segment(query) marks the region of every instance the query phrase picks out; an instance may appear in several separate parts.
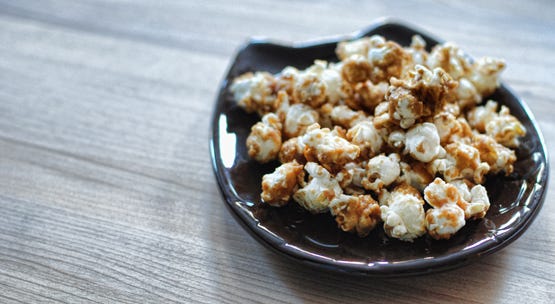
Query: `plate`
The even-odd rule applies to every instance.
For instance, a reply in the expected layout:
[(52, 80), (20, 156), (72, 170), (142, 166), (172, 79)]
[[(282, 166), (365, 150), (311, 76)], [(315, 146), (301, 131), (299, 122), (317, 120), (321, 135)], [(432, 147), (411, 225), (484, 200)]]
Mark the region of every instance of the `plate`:
[(302, 44), (289, 44), (260, 39), (251, 40), (239, 50), (220, 87), (213, 114), (210, 147), (215, 175), (226, 205), (231, 213), (246, 230), (260, 242), (276, 252), (303, 264), (345, 273), (384, 277), (424, 274), (456, 268), (502, 249), (521, 235), (529, 226), (541, 208), (545, 196), (549, 170), (545, 143), (535, 120), (525, 103), (503, 83), (490, 98), (510, 108), (511, 113), (521, 121), (528, 131), (516, 153), (518, 158), (513, 175), (490, 177), (486, 185), (492, 206), (484, 219), (468, 222), (454, 237), (446, 241), (437, 241), (426, 236), (409, 243), (388, 238), (381, 229), (375, 229), (367, 238), (360, 238), (353, 234), (342, 232), (328, 213), (316, 215), (309, 214), (294, 203), (282, 208), (274, 208), (260, 203), (261, 179), (264, 174), (272, 172), (279, 163), (261, 164), (249, 159), (245, 143), (251, 126), (260, 119), (256, 114), (247, 114), (235, 104), (228, 88), (233, 78), (248, 71), (268, 71), (275, 74), (290, 64), (300, 69), (310, 66), (315, 59), (338, 61), (334, 51), (338, 41), (377, 34), (406, 46), (410, 44), (411, 37), (416, 34), (422, 35), (429, 48), (440, 41), (413, 27), (393, 21), (382, 21), (352, 35)]

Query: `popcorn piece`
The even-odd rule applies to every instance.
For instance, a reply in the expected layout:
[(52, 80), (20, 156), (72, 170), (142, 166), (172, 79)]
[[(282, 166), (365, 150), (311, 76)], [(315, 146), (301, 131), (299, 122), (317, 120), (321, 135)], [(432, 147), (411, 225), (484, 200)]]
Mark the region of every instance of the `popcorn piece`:
[(392, 77), (400, 77), (403, 70), (403, 64), (409, 55), (405, 53), (402, 47), (398, 44), (392, 41), (384, 41), (383, 37), (378, 36), (374, 36), (375, 38), (371, 38), (367, 56), (372, 68), (372, 72), (369, 79), (374, 83), (377, 83), (388, 80)]
[(441, 148), (439, 135), (435, 125), (427, 122), (413, 126), (406, 134), (405, 145), (405, 149), (414, 159), (424, 162), (429, 162), (439, 156), (442, 156), (445, 152), (442, 146)]
[(446, 146), (445, 149), (447, 153), (445, 158), (436, 159), (429, 164), (428, 168), (431, 174), (442, 174), (446, 181), (450, 181), (463, 178), (467, 178), (472, 180), (477, 183), (483, 182), (484, 176), (490, 169), (488, 163), (480, 161), (480, 152), (473, 146), (459, 142), (455, 142)]
[(318, 112), (314, 110), (310, 107), (304, 104), (294, 104), (288, 108), (285, 116), (284, 127), (284, 134), (286, 138), (290, 138), (303, 135), (308, 127), (318, 122), (319, 118)]
[(456, 45), (450, 42), (437, 45), (432, 49), (427, 61), (427, 64), (431, 69), (436, 68), (441, 68), (450, 75), (453, 79), (457, 80), (468, 75), (472, 69), (472, 65), (470, 57)]
[(424, 198), (426, 202), (430, 205), (435, 208), (440, 208), (446, 205), (456, 205), (461, 203), (462, 197), (457, 188), (457, 187), (451, 184), (447, 183), (440, 178), (435, 178), (433, 182), (428, 185), (424, 190)]
[(475, 86), (469, 80), (465, 78), (461, 78), (457, 81), (459, 81), (459, 85), (456, 91), (457, 100), (461, 107), (465, 108), (468, 107), (473, 106), (481, 102), (482, 96), (477, 90)]
[(261, 198), (263, 202), (275, 207), (280, 207), (286, 205), (295, 191), (298, 189), (298, 180), (303, 178), (303, 166), (294, 161), (285, 163), (278, 167), (273, 173), (264, 175), (262, 179), (262, 190)]
[(324, 167), (312, 162), (308, 162), (304, 168), (310, 177), (309, 182), (304, 185), (304, 187), (295, 192), (293, 196), (294, 200), (304, 208), (312, 213), (322, 213), (326, 211), (331, 201), (336, 197), (342, 194), (342, 190), (338, 183)]
[(304, 147), (301, 142), (299, 137), (294, 137), (289, 139), (282, 143), (280, 151), (278, 156), (281, 163), (286, 163), (295, 160), (299, 163), (306, 164), (306, 160), (303, 153)]
[(489, 209), (490, 205), (489, 199), (487, 195), (487, 189), (481, 185), (476, 185), (471, 189), (471, 193), (472, 199), (471, 197), (470, 203), (465, 210), (465, 214), (466, 218), (483, 218)]
[(346, 96), (345, 101), (346, 104), (353, 109), (360, 110), (364, 110), (372, 112), (379, 103), (383, 101), (389, 85), (387, 82), (382, 82), (375, 84), (368, 80), (369, 81), (360, 82), (353, 85), (346, 83), (342, 86)]
[(488, 163), (490, 167), (490, 172), (497, 174), (503, 170), (507, 176), (513, 172), (513, 165), (516, 160), (515, 152), (498, 143), (490, 136), (479, 134), (475, 134), (473, 140), (472, 145), (479, 151), (480, 159)]
[(344, 60), (355, 55), (367, 56), (368, 50), (370, 46), (370, 37), (364, 37), (359, 39), (350, 41), (344, 41), (339, 43), (336, 49), (336, 53), (338, 57), (342, 60)]
[(319, 78), (317, 74), (313, 73), (300, 73), (297, 78), (295, 84), (293, 94), (294, 101), (299, 103), (303, 103), (314, 108), (321, 106), (325, 102), (326, 98), (326, 93), (327, 87), (325, 82)]
[(352, 127), (348, 131), (346, 135), (347, 139), (352, 143), (356, 145), (360, 148), (360, 156), (365, 159), (367, 159), (379, 153), (383, 144), (383, 141), (380, 135), (374, 126), (371, 120), (365, 120), (357, 123)]
[(310, 67), (305, 70), (305, 73), (311, 73), (317, 76), (325, 85), (326, 101), (331, 104), (335, 104), (344, 97), (344, 93), (342, 89), (342, 84), (343, 82), (341, 74), (341, 68), (344, 64), (329, 64), (325, 61), (321, 60), (316, 60), (314, 64)]
[(342, 67), (341, 72), (343, 79), (350, 83), (354, 83), (363, 82), (370, 79), (372, 72), (372, 67), (365, 56), (359, 55), (353, 55), (345, 60)]
[(321, 164), (329, 168), (334, 167), (341, 166), (358, 158), (360, 154), (360, 148), (333, 132), (326, 128), (321, 129), (317, 123), (308, 128), (306, 134), (303, 135), (302, 142), (304, 145), (304, 154), (307, 160), (312, 161), (317, 161)]
[(294, 67), (288, 66), (283, 69), (276, 77), (276, 84), (275, 84), (277, 92), (282, 91), (286, 92), (287, 96), (293, 96), (296, 81), (299, 77), (300, 71)]
[(391, 193), (382, 195), (380, 202), (381, 217), (384, 222), (384, 230), (388, 236), (402, 240), (411, 242), (416, 238), (426, 233), (426, 225), (424, 207), (423, 209), (424, 202), (418, 190), (406, 184), (401, 184), (394, 189)]
[(409, 69), (413, 69), (415, 65), (419, 64), (420, 65), (426, 65), (427, 60), (429, 53), (425, 50), (426, 44), (424, 39), (419, 35), (414, 35), (411, 40), (411, 44), (409, 48), (405, 48), (404, 51), (409, 55), (409, 59), (403, 64), (405, 65), (404, 69), (408, 71)]
[(341, 126), (348, 129), (356, 124), (361, 121), (365, 120), (367, 117), (363, 111), (355, 111), (351, 110), (348, 106), (344, 105), (340, 105), (332, 108), (330, 115), (333, 124)]
[(446, 183), (439, 178), (436, 178), (433, 183), (429, 184), (424, 190), (424, 198), (428, 204), (434, 207), (426, 212), (426, 221), (428, 233), (435, 239), (448, 239), (465, 225), (465, 212), (457, 205), (465, 203), (462, 198), (456, 186)]
[(366, 176), (366, 168), (368, 162), (364, 161), (359, 163), (353, 162), (348, 163), (336, 174), (336, 178), (340, 184), (340, 186), (344, 189), (345, 193), (350, 194), (358, 193), (362, 194), (364, 191), (362, 181)]
[(486, 134), (492, 137), (499, 143), (507, 147), (514, 148), (519, 147), (519, 137), (526, 135), (526, 130), (524, 126), (512, 115), (510, 113), (508, 108), (502, 105), (499, 115), (493, 117), (493, 119), (488, 122), (485, 127)]
[(262, 163), (265, 163), (275, 159), (278, 155), (282, 144), (281, 131), (282, 125), (279, 120), (278, 116), (272, 113), (269, 113), (263, 116), (262, 121), (257, 123), (251, 128), (251, 132), (247, 138), (246, 143), (249, 156)]
[(433, 176), (427, 171), (425, 164), (419, 162), (415, 162), (410, 164), (405, 162), (400, 162), (401, 175), (399, 177), (396, 181), (397, 184), (405, 183), (410, 185), (422, 192), (426, 186), (433, 180)]
[(393, 153), (388, 156), (383, 155), (379, 155), (369, 160), (367, 166), (367, 175), (361, 181), (361, 183), (365, 189), (372, 190), (378, 192), (383, 188), (393, 183), (400, 175), (400, 169), (399, 162), (400, 158), (398, 154)]
[(262, 116), (263, 115), (274, 110), (274, 106), (275, 96), (272, 89), (275, 85), (276, 81), (273, 75), (266, 72), (257, 72), (253, 74), (249, 72), (240, 76), (235, 78), (230, 88), (238, 105), (245, 109), (248, 113), (255, 112)]
[(389, 115), (391, 119), (405, 129), (410, 128), (419, 118), (431, 116), (442, 110), (446, 102), (450, 102), (453, 97), (453, 91), (457, 86), (457, 82), (452, 80), (450, 76), (441, 69), (437, 68), (432, 71), (421, 65), (416, 65), (414, 70), (409, 72), (409, 79), (401, 80), (392, 77), (391, 84), (385, 97), (389, 104)]
[(373, 122), (376, 128), (383, 129), (389, 129), (393, 127), (392, 121), (394, 120), (390, 119), (389, 111), (390, 103), (388, 102), (382, 102), (375, 107), (374, 111), (374, 115)]
[(437, 130), (442, 144), (446, 144), (451, 143), (457, 141), (469, 144), (471, 140), (473, 134), (471, 128), (467, 122), (463, 117), (457, 119), (454, 115), (446, 111), (444, 111), (434, 116), (434, 124)]
[(446, 205), (440, 208), (435, 208), (429, 209), (426, 213), (426, 228), (430, 236), (436, 240), (443, 239), (449, 239), (464, 226), (466, 222), (463, 210), (454, 205)]
[(396, 130), (390, 132), (388, 137), (387, 138), (387, 144), (392, 148), (396, 150), (401, 150), (405, 147), (406, 135), (404, 131), (402, 130)]
[(475, 128), (478, 132), (485, 132), (486, 128), (486, 124), (494, 119), (497, 115), (498, 103), (492, 100), (488, 100), (484, 106), (480, 106), (476, 107), (469, 111), (467, 115), (468, 121), (471, 127)]
[(526, 135), (526, 129), (510, 112), (506, 106), (502, 106), (500, 111), (497, 114), (498, 103), (489, 99), (485, 106), (480, 106), (473, 109), (468, 113), (468, 118), (470, 125), (478, 130), (478, 131), (483, 132), (492, 137), (499, 143), (507, 147), (514, 148), (518, 147), (519, 143), (519, 137)]
[(343, 194), (336, 197), (331, 201), (329, 208), (333, 216), (334, 215), (339, 227), (344, 231), (349, 232), (356, 232), (361, 237), (367, 236), (371, 230), (373, 230), (381, 219), (380, 205), (373, 199), (371, 195), (363, 195), (351, 196)]
[(388, 102), (389, 110), (388, 117), (399, 124), (402, 128), (406, 129), (415, 124), (416, 120), (423, 116), (423, 110), (424, 106), (422, 102), (417, 99), (408, 89), (400, 87), (395, 87), (391, 86), (388, 91), (385, 97)]
[(482, 96), (486, 96), (492, 94), (499, 85), (499, 77), (505, 66), (504, 61), (500, 59), (488, 57), (484, 57), (478, 59), (474, 64), (469, 76), (469, 79), (475, 87), (478, 93)]
[[(438, 177), (433, 182), (424, 189), (424, 197), (427, 203), (437, 209), (441, 209), (447, 206), (455, 206), (461, 210), (462, 214), (462, 224), (466, 220), (473, 218), (483, 218), (491, 205), (488, 198), (486, 189), (481, 185), (475, 185), (469, 192), (467, 183), (461, 180), (454, 181), (450, 183), (446, 183)], [(429, 229), (429, 233), (435, 238), (443, 238), (448, 239), (455, 231), (451, 234), (445, 233), (441, 233), (441, 227), (435, 227), (437, 231), (433, 232)], [(452, 231), (451, 228), (458, 226), (454, 223), (460, 223), (461, 220), (453, 218), (451, 223), (446, 223), (448, 227), (447, 231)], [(431, 234), (436, 232), (436, 236)], [(437, 218), (435, 222), (437, 225)]]

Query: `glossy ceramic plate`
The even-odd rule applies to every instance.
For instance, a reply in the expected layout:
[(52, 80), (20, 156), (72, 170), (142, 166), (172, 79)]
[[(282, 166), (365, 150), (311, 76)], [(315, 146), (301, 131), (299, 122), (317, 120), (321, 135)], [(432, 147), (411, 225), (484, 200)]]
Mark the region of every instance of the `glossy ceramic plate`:
[(526, 105), (503, 84), (490, 98), (508, 106), (510, 110), (525, 126), (528, 132), (517, 152), (518, 160), (513, 174), (507, 177), (499, 176), (489, 178), (486, 185), (492, 206), (483, 220), (471, 221), (448, 241), (437, 241), (426, 236), (409, 243), (388, 238), (380, 227), (364, 238), (340, 231), (331, 215), (327, 213), (318, 215), (309, 214), (293, 203), (283, 208), (274, 208), (260, 203), (261, 179), (264, 174), (272, 172), (278, 163), (262, 165), (248, 158), (245, 142), (251, 127), (260, 118), (253, 114), (247, 114), (235, 104), (228, 89), (233, 78), (248, 71), (267, 71), (275, 74), (288, 65), (303, 68), (310, 66), (315, 59), (337, 61), (334, 51), (338, 41), (379, 34), (406, 46), (414, 34), (420, 34), (430, 47), (439, 42), (427, 34), (396, 22), (381, 22), (353, 35), (313, 43), (293, 44), (280, 44), (264, 40), (253, 40), (240, 49), (221, 85), (214, 111), (212, 124), (211, 155), (216, 176), (227, 207), (243, 227), (261, 243), (281, 254), (304, 264), (336, 271), (374, 276), (400, 276), (429, 273), (458, 267), (499, 250), (513, 241), (525, 231), (540, 210), (545, 196), (548, 174), (548, 166), (546, 148), (536, 122)]

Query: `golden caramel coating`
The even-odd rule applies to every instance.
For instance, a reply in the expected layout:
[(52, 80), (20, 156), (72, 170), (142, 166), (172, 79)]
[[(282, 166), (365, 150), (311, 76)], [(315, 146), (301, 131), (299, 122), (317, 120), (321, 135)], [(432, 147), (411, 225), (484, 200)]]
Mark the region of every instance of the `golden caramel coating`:
[(429, 164), (428, 168), (431, 174), (441, 174), (446, 181), (450, 181), (465, 178), (472, 180), (476, 183), (480, 183), (484, 182), (484, 176), (490, 169), (488, 163), (481, 161), (479, 151), (473, 146), (459, 142), (455, 142), (445, 146), (446, 154), (445, 158), (436, 159)]
[(382, 82), (375, 84), (368, 80), (363, 82), (359, 82), (355, 84), (350, 84), (346, 82), (343, 85), (343, 89), (345, 96), (345, 104), (353, 109), (360, 110), (364, 110), (369, 112), (373, 112), (376, 106), (384, 100), (389, 84), (386, 82)]
[(289, 139), (282, 143), (278, 156), (280, 163), (286, 163), (295, 160), (299, 163), (306, 164), (306, 160), (303, 153), (304, 151), (304, 147), (300, 141), (300, 137), (294, 137)]
[(343, 194), (334, 198), (330, 204), (330, 213), (335, 216), (335, 219), (338, 225), (343, 231), (350, 232), (356, 232), (361, 237), (367, 236), (371, 230), (373, 230), (381, 220), (381, 213), (379, 204), (373, 199), (371, 195), (355, 195), (353, 196)]
[(234, 79), (230, 89), (234, 96), (234, 98), (240, 106), (250, 113), (255, 112), (262, 116), (263, 115), (274, 110), (275, 97), (273, 89), (276, 81), (273, 75), (266, 72), (257, 72), (253, 74), (249, 72), (242, 75)]
[(320, 128), (318, 124), (314, 124), (308, 128), (306, 133), (302, 137), (301, 141), (304, 146), (304, 156), (309, 161), (316, 161), (328, 168), (334, 168), (338, 166), (342, 166), (357, 159), (360, 154), (360, 149), (358, 146), (351, 143), (336, 132), (332, 132), (330, 129), (324, 128)]
[(298, 189), (299, 180), (303, 178), (303, 166), (294, 161), (285, 163), (280, 166), (272, 173), (264, 175), (262, 179), (262, 189), (261, 198), (263, 202), (275, 207), (281, 207), (288, 203), (292, 196)]
[(281, 133), (282, 125), (277, 115), (269, 112), (268, 114), (264, 115), (261, 121), (252, 126), (251, 131), (246, 141), (249, 156), (261, 163), (265, 163), (277, 158), (281, 147), (282, 142)]
[(468, 115), (469, 124), (480, 132), (484, 132), (491, 137), (497, 142), (509, 148), (515, 148), (519, 146), (519, 139), (526, 134), (526, 129), (518, 119), (512, 115), (506, 106), (501, 106), (501, 110), (497, 112), (498, 105), (496, 101), (489, 100), (486, 105), (476, 107), (469, 112)]
[(479, 151), (480, 159), (486, 162), (490, 167), (490, 172), (496, 174), (504, 171), (507, 176), (513, 172), (513, 165), (516, 160), (516, 156), (514, 151), (496, 142), (492, 137), (481, 134), (474, 134), (472, 145)]
[(456, 186), (444, 182), (441, 178), (436, 178), (433, 182), (428, 185), (424, 190), (424, 198), (428, 204), (434, 207), (426, 212), (426, 222), (428, 233), (433, 239), (448, 239), (465, 225), (465, 215), (464, 210), (458, 205), (466, 204)]
[(499, 143), (507, 147), (511, 148), (515, 148), (519, 146), (519, 138), (526, 134), (526, 129), (518, 119), (510, 114), (508, 107), (502, 106), (499, 114), (495, 116), (491, 121), (487, 122), (485, 129), (487, 135), (491, 136), (493, 138)]
[(438, 68), (431, 70), (421, 65), (416, 65), (414, 69), (410, 71), (407, 79), (401, 80), (394, 78), (390, 80), (391, 85), (386, 94), (385, 98), (389, 103), (389, 115), (392, 120), (403, 128), (406, 129), (415, 124), (417, 120), (431, 116), (441, 111), (446, 103), (452, 101), (454, 95), (453, 92), (458, 84), (446, 73), (442, 69)]
[(338, 125), (344, 128), (348, 129), (355, 125), (359, 122), (367, 119), (365, 112), (361, 111), (354, 111), (349, 107), (345, 105), (340, 105), (332, 108), (330, 112), (330, 117), (333, 125)]
[(342, 190), (339, 184), (329, 172), (324, 168), (313, 162), (308, 162), (304, 168), (309, 175), (309, 182), (304, 184), (302, 188), (298, 190), (294, 193), (293, 198), (296, 202), (311, 213), (322, 213), (328, 210), (328, 207), (331, 201), (336, 197), (342, 194)]
[(359, 55), (353, 55), (345, 60), (342, 67), (341, 72), (343, 79), (349, 83), (354, 83), (363, 82), (369, 80), (372, 74), (372, 67), (365, 56)]
[(346, 138), (353, 144), (357, 145), (360, 149), (360, 157), (365, 160), (378, 154), (381, 150), (383, 143), (382, 138), (378, 131), (374, 126), (372, 120), (367, 119), (357, 123), (347, 131)]

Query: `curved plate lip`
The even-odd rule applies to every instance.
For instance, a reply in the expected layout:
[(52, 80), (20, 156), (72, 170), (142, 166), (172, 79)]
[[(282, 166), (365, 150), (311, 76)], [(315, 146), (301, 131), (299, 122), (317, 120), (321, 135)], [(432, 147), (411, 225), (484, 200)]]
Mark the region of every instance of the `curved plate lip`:
[(546, 196), (549, 177), (549, 157), (545, 141), (535, 117), (524, 101), (509, 88), (502, 83), (500, 88), (515, 97), (519, 105), (530, 119), (537, 135), (545, 161), (541, 179), (535, 183), (540, 185), (539, 195), (534, 196), (533, 200), (536, 204), (535, 208), (525, 215), (524, 219), (517, 225), (511, 233), (505, 233), (491, 238), (471, 248), (430, 259), (416, 259), (399, 262), (356, 263), (337, 260), (320, 255), (315, 252), (308, 252), (289, 244), (271, 232), (259, 226), (259, 222), (247, 214), (247, 210), (242, 209), (237, 202), (244, 202), (227, 186), (230, 182), (223, 172), (224, 166), (220, 157), (219, 136), (220, 126), (219, 122), (223, 107), (223, 95), (227, 86), (227, 80), (238, 58), (245, 49), (254, 45), (264, 45), (297, 49), (307, 48), (327, 44), (335, 44), (339, 41), (360, 38), (384, 26), (390, 26), (397, 27), (415, 32), (440, 44), (444, 41), (415, 26), (407, 24), (396, 19), (386, 17), (377, 20), (366, 27), (350, 34), (330, 37), (302, 42), (286, 42), (264, 38), (252, 38), (238, 48), (220, 85), (212, 117), (212, 128), (211, 137), (209, 141), (211, 161), (220, 192), (228, 209), (237, 221), (260, 243), (277, 253), (301, 263), (322, 269), (349, 274), (377, 277), (397, 277), (427, 274), (457, 268), (467, 264), (476, 259), (501, 250), (519, 237), (530, 226), (542, 207)]

